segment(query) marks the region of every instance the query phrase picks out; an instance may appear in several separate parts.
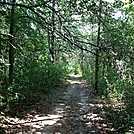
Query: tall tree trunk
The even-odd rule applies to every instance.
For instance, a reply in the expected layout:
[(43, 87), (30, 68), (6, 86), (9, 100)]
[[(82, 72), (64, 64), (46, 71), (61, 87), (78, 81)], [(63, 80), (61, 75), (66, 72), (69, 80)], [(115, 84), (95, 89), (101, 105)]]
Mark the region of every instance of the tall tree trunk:
[[(11, 84), (13, 80), (13, 75), (14, 61), (14, 6), (12, 6), (10, 18), (10, 24), (9, 39), (9, 65), (10, 63), (9, 68), (9, 84)], [(12, 3), (15, 3), (17, 1), (15, 0), (11, 0)]]
[[(50, 60), (53, 64), (54, 60), (54, 39), (55, 25), (55, 21), (54, 23), (55, 19), (54, 11), (53, 11), (52, 12), (52, 19), (51, 17), (52, 24), (52, 28), (51, 35), (50, 37), (50, 33), (48, 30), (49, 38), (48, 36), (49, 40), (49, 46), (50, 56)], [(55, 8), (55, 0), (52, 0), (52, 9), (54, 10)]]
[(95, 67), (95, 90), (98, 94), (98, 82), (99, 76), (98, 78), (99, 72), (99, 53), (100, 39), (100, 34), (101, 20), (100, 22), (101, 16), (101, 12), (102, 4), (102, 0), (100, 0), (99, 3), (99, 8), (98, 21), (98, 28), (97, 39), (97, 43), (96, 54)]

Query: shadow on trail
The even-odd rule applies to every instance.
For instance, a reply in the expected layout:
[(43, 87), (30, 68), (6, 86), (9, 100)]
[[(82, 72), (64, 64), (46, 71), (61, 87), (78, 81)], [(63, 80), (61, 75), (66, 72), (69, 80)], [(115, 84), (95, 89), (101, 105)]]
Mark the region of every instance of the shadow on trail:
[(108, 105), (104, 105), (103, 100), (100, 99), (94, 95), (92, 89), (81, 77), (71, 76), (69, 80), (70, 84), (61, 94), (59, 98), (56, 102), (53, 102), (50, 106), (48, 111), (48, 107), (49, 101), (48, 103), (44, 102), (37, 104), (35, 109), (29, 109), (29, 113), (27, 113), (27, 117), (23, 119), (15, 118), (10, 118), (10, 122), (7, 123), (9, 124), (4, 124), (6, 129), (6, 133), (15, 134), (113, 134), (111, 133), (118, 134), (122, 134), (124, 130), (117, 130), (116, 125), (114, 125), (114, 121), (107, 116), (112, 114), (111, 118), (115, 116), (114, 120), (116, 120), (118, 114), (117, 113), (112, 107)]

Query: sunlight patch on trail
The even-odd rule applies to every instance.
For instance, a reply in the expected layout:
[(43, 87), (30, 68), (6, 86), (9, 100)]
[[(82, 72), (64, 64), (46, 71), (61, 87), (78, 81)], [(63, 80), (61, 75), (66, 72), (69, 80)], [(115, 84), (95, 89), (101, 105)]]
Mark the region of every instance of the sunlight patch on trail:
[[(104, 111), (100, 112), (99, 112), (98, 108), (102, 110), (103, 106), (102, 104), (97, 103), (93, 103), (93, 101), (91, 101), (92, 97), (92, 91), (89, 84), (88, 86), (85, 81), (81, 79), (83, 77), (76, 75), (74, 75), (69, 77), (71, 78), (67, 81), (71, 83), (70, 84), (57, 101), (52, 105), (51, 110), (47, 113), (43, 113), (31, 115), (27, 115), (27, 120), (23, 119), (22, 120), (16, 119), (11, 122), (16, 122), (13, 124), (14, 128), (14, 129), (18, 128), (20, 132), (17, 132), (12, 129), (12, 133), (20, 134), (24, 133), (31, 134), (31, 133), (38, 134), (70, 134), (68, 133), (74, 134), (78, 133), (83, 134), (89, 133), (94, 134), (98, 131), (103, 131), (108, 128), (111, 124), (107, 124), (104, 122), (103, 115), (105, 114)], [(94, 112), (95, 108), (98, 111)]]
[(83, 82), (84, 81), (80, 80), (82, 77), (82, 75), (77, 75), (71, 74), (68, 76), (72, 79), (68, 79), (67, 82), (69, 82), (71, 84), (82, 84)]

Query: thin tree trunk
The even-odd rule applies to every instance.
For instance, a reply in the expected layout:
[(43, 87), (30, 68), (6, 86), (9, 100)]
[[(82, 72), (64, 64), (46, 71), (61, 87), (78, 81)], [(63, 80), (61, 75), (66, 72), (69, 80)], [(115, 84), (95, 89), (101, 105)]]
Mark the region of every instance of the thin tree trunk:
[[(52, 23), (52, 29), (51, 33), (50, 46), (50, 60), (53, 64), (54, 60), (54, 39), (55, 25), (55, 21), (54, 23), (55, 19), (54, 12), (53, 10), (52, 13), (52, 19), (51, 17)], [(54, 11), (55, 6), (55, 0), (52, 0), (52, 7)]]
[(51, 59), (51, 41), (50, 43), (51, 39), (50, 33), (51, 34), (48, 28), (48, 42), (49, 52), (49, 56), (50, 62), (52, 62)]
[(99, 4), (100, 2), (99, 7), (99, 11), (98, 18), (99, 16), (98, 21), (98, 28), (97, 41), (96, 55), (95, 66), (95, 90), (98, 94), (98, 89), (99, 91), (98, 86), (98, 82), (99, 76), (98, 78), (99, 72), (99, 53), (100, 39), (100, 34), (101, 20), (100, 22), (101, 14), (102, 0), (100, 0)]
[[(14, 61), (14, 46), (13, 48), (14, 44), (14, 6), (12, 6), (10, 18), (10, 24), (9, 39), (9, 65), (10, 63), (9, 68), (9, 84), (11, 84), (13, 80), (13, 75)], [(13, 3), (14, 3), (17, 1), (15, 0), (10, 1)]]
[(80, 61), (82, 73), (83, 71), (83, 60), (84, 62), (83, 57), (84, 59), (83, 54), (83, 50), (81, 50), (81, 61)]

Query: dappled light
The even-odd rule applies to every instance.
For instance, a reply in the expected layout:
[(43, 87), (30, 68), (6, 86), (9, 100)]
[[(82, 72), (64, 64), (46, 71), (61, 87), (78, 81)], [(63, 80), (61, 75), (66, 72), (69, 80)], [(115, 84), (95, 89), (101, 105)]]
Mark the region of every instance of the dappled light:
[[(110, 104), (106, 103), (102, 98), (98, 97), (93, 94), (92, 87), (86, 83), (87, 82), (80, 77), (82, 76), (79, 76), (71, 75), (67, 81), (71, 84), (70, 85), (66, 87), (59, 97), (60, 98), (55, 101), (50, 103), (49, 99), (47, 103), (38, 103), (30, 109), (25, 113), (22, 118), (16, 116), (15, 118), (9, 117), (6, 119), (4, 121), (2, 128), (6, 129), (5, 133), (14, 133), (19, 134), (24, 133), (31, 134), (29, 133), (40, 134), (45, 133), (52, 134), (50, 133), (59, 134), (66, 134), (81, 133), (88, 134), (86, 133), (97, 134), (107, 134), (111, 133), (122, 132), (122, 129), (118, 127), (117, 123), (122, 123), (119, 126), (126, 122), (122, 122), (126, 119), (122, 119), (122, 114), (119, 113), (122, 113), (125, 109), (125, 105), (123, 102)], [(21, 112), (21, 110), (19, 114), (23, 114)], [(130, 132), (132, 131), (130, 127)]]
[(134, 15), (134, 2), (131, 0), (21, 0), (0, 0), (0, 134), (75, 134), (130, 134), (134, 133), (134, 29), (134, 25), (133, 21)]
[[(41, 112), (45, 107), (40, 106), (40, 110), (38, 111), (34, 110), (34, 108), (32, 112), (27, 113), (23, 119), (17, 117), (13, 118), (8, 118), (6, 121), (8, 124), (3, 125), (3, 128), (6, 128), (7, 133), (14, 133), (18, 134), (25, 133), (31, 134), (29, 133), (39, 134), (46, 133), (51, 134), (49, 133), (60, 134), (66, 134), (71, 133), (69, 134), (78, 133), (82, 133), (87, 134), (85, 133), (98, 134), (108, 134), (113, 132), (113, 133), (117, 131), (115, 125), (114, 127), (112, 119), (111, 119), (106, 116), (113, 114), (112, 117), (117, 112), (116, 109), (118, 107), (123, 107), (122, 104), (115, 105), (111, 105), (105, 104), (103, 100), (100, 98), (96, 98), (92, 92), (91, 94), (91, 89), (90, 85), (87, 85), (85, 81), (80, 78), (80, 76), (71, 76), (70, 80), (69, 78), (70, 83), (70, 87), (69, 85), (66, 90), (62, 93), (61, 93), (60, 97), (57, 101), (53, 103), (47, 112)], [(108, 113), (112, 111), (109, 109), (113, 109), (113, 113)]]

